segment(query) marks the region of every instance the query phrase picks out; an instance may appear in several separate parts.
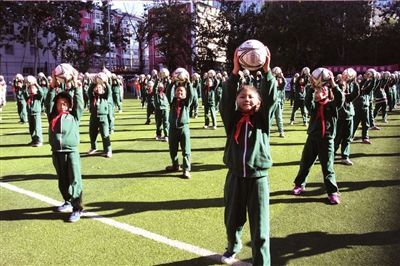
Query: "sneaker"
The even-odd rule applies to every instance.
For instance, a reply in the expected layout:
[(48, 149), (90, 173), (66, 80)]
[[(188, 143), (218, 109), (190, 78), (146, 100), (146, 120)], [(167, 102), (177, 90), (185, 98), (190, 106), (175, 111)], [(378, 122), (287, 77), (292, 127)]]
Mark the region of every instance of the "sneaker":
[(73, 208), (70, 202), (64, 202), (64, 204), (60, 206), (59, 205), (56, 209), (57, 212), (64, 212), (62, 213), (68, 212), (72, 212), (73, 210)]
[(294, 121), (290, 121), (290, 125), (294, 125)]
[(208, 129), (210, 127), (208, 125), (204, 125), (203, 127), (204, 129)]
[(88, 155), (92, 155), (96, 153), (98, 151), (95, 149), (90, 149), (87, 153)]
[(164, 141), (167, 142), (169, 141), (168, 137), (166, 137), (168, 136), (164, 137)]
[(32, 145), (32, 147), (39, 147), (44, 145), (40, 142), (34, 142)]
[(235, 259), (236, 255), (236, 253), (230, 252), (226, 252), (222, 255), (221, 260), (221, 262), (228, 265), (231, 265), (238, 261), (239, 260)]
[(146, 121), (145, 124), (145, 125), (149, 125), (150, 123), (150, 121)]
[(112, 156), (112, 152), (110, 151), (106, 153), (105, 154), (106, 159), (107, 158), (111, 158)]
[(299, 195), (306, 190), (305, 189), (305, 188), (301, 186), (295, 186), (292, 191), (294, 195)]
[(383, 119), (382, 122), (384, 123), (388, 123), (388, 120), (387, 119)]
[(217, 126), (213, 126), (212, 129), (215, 130), (217, 129)]
[(167, 166), (165, 169), (166, 171), (171, 172), (175, 172), (180, 171), (182, 170), (180, 166), (176, 166), (170, 165), (172, 166)]
[(162, 137), (160, 136), (156, 136), (156, 140), (162, 140)]
[(338, 193), (334, 193), (330, 195), (328, 195), (328, 199), (331, 204), (338, 204), (340, 203), (340, 199)]
[(76, 222), (79, 221), (82, 213), (82, 211), (73, 211), (71, 215), (68, 220), (68, 221), (74, 223), (72, 222)]
[(279, 137), (284, 138), (285, 136), (283, 132), (279, 134)]
[(363, 138), (362, 143), (367, 144), (372, 144), (370, 140), (368, 139), (364, 139)]
[(122, 113), (122, 110), (119, 110), (118, 113)]
[(350, 166), (354, 164), (353, 163), (350, 159), (346, 158), (347, 159), (341, 159), (341, 162), (342, 164)]
[(374, 126), (369, 129), (373, 130), (379, 130), (381, 129), (377, 126)]
[(308, 127), (308, 123), (306, 122), (302, 124), (306, 127)]
[(189, 171), (187, 170), (186, 169), (183, 173), (182, 177), (185, 179), (189, 179), (191, 176)]

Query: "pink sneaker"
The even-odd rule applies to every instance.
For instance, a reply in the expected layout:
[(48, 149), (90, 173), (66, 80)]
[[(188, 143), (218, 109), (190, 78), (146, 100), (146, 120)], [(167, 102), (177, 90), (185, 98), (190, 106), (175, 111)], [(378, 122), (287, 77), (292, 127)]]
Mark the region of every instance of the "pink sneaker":
[(340, 199), (338, 194), (336, 193), (332, 193), (334, 194), (328, 195), (328, 198), (330, 203), (335, 205), (340, 203)]
[(294, 195), (299, 195), (306, 190), (305, 189), (305, 188), (301, 186), (295, 186), (292, 191)]
[(372, 144), (370, 140), (368, 139), (364, 139), (363, 138), (362, 143), (367, 144)]

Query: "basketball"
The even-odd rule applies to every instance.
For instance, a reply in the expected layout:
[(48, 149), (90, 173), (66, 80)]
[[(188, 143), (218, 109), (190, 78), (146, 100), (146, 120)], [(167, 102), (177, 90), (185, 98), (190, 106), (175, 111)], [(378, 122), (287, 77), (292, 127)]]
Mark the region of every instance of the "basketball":
[(169, 77), (170, 74), (168, 69), (166, 68), (162, 68), (159, 73), (161, 78), (165, 78)]
[(239, 46), (237, 50), (237, 54), (239, 61), (240, 65), (245, 69), (252, 71), (258, 70), (260, 68), (265, 64), (267, 53), (267, 49), (263, 43), (257, 40), (252, 39), (246, 41)]
[(104, 72), (100, 72), (96, 75), (95, 80), (95, 82), (99, 84), (107, 84), (108, 82), (108, 77), (106, 73)]
[(282, 73), (282, 71), (280, 67), (274, 67), (272, 70), (272, 74), (277, 77), (278, 75), (279, 77)]
[(333, 77), (333, 73), (329, 70), (325, 68), (316, 68), (311, 74), (311, 83), (315, 88), (319, 88), (324, 86), (325, 84), (331, 80), (331, 77)]

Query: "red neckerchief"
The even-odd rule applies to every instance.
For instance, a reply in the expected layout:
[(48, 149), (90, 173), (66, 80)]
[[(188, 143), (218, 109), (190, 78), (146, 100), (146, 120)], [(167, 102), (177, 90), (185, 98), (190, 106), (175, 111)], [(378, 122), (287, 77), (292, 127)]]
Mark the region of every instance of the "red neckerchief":
[(57, 123), (61, 118), (63, 114), (69, 114), (69, 112), (67, 111), (63, 112), (58, 113), (58, 115), (52, 119), (51, 124), (51, 129), (53, 133), (55, 129), (55, 127)]
[(30, 95), (27, 101), (27, 103), (30, 107), (32, 100), (33, 102), (34, 95), (35, 94), (30, 94)]
[(251, 125), (253, 128), (253, 124), (251, 122), (250, 117), (251, 113), (243, 113), (241, 118), (240, 119), (237, 123), (236, 125), (236, 129), (234, 134), (234, 138), (237, 144), (239, 144), (238, 138), (240, 134), (242, 125), (245, 123)]
[(176, 117), (178, 120), (181, 112), (181, 99), (177, 98), (175, 99), (177, 99), (176, 104)]
[(93, 102), (93, 107), (96, 108), (96, 104), (98, 100), (99, 96), (98, 95), (94, 95)]
[(326, 98), (318, 102), (319, 106), (318, 113), (316, 118), (321, 120), (322, 132), (322, 137), (326, 136), (325, 135), (325, 123), (324, 110), (326, 105), (329, 101), (329, 98)]

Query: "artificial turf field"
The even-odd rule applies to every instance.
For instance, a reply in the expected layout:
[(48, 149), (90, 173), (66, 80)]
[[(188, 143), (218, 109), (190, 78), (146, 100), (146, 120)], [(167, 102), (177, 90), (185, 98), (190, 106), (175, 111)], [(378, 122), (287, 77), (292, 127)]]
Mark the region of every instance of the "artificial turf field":
[[(222, 161), (225, 138), (221, 120), (218, 115), (218, 130), (203, 129), (204, 119), (201, 107), (199, 117), (191, 120), (192, 178), (188, 180), (180, 179), (181, 173), (168, 173), (163, 170), (170, 162), (167, 143), (156, 141), (154, 119), (150, 125), (145, 125), (145, 109), (141, 109), (139, 99), (124, 99), (123, 113), (116, 113), (116, 131), (111, 137), (113, 156), (110, 160), (99, 155), (93, 156), (85, 155), (90, 147), (88, 131), (89, 114), (86, 110), (81, 123), (81, 159), (84, 189), (84, 206), (86, 211), (95, 213), (96, 217), (84, 217), (75, 224), (67, 223), (68, 214), (53, 213), (54, 205), (9, 189), (7, 185), (34, 192), (54, 200), (61, 201), (47, 137), (47, 122), (42, 115), (45, 145), (36, 148), (26, 145), (30, 140), (28, 125), (19, 125), (15, 103), (9, 100), (1, 115), (0, 128), (1, 165), (0, 202), (1, 250), (0, 265), (215, 265), (217, 256), (209, 255), (198, 255), (194, 248), (202, 248), (213, 253), (223, 253), (226, 243), (223, 219), (223, 188), (227, 170)], [(302, 124), (299, 110), (295, 125), (289, 126), (290, 106), (286, 101), (284, 113), (284, 123), (286, 138), (279, 138), (275, 125), (271, 133), (271, 150), (274, 164), (270, 171), (270, 216), (272, 265), (400, 265), (400, 110), (390, 113), (388, 124), (379, 123), (381, 131), (370, 131), (371, 145), (362, 144), (356, 138), (351, 147), (352, 166), (341, 165), (336, 159), (335, 167), (342, 203), (336, 206), (328, 205), (324, 189), (320, 165), (316, 162), (310, 174), (306, 193), (301, 196), (292, 196), (291, 191), (306, 137), (306, 129)], [(136, 227), (169, 239), (192, 245), (188, 250), (182, 249), (99, 222), (98, 217), (108, 218), (117, 223)], [(247, 222), (242, 239), (245, 246), (238, 256), (241, 261), (251, 262), (249, 227)], [(98, 145), (102, 148), (100, 135)], [(361, 136), (358, 129), (356, 136)]]

